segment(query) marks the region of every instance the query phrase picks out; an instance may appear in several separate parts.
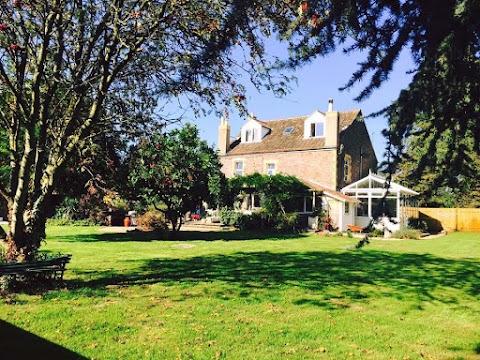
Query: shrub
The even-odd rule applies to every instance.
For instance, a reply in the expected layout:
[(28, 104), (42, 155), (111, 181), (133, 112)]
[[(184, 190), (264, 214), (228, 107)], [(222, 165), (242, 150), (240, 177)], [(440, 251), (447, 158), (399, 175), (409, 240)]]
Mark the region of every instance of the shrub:
[(369, 234), (371, 235), (369, 236), (376, 237), (383, 237), (384, 235), (384, 230), (373, 228)]
[(299, 230), (299, 219), (298, 214), (294, 213), (279, 214), (274, 217), (269, 216), (265, 210), (261, 209), (258, 211), (250, 213), (243, 213), (233, 210), (227, 208), (223, 208), (220, 213), (221, 222), (225, 225), (232, 226), (242, 230), (262, 230), (273, 229), (282, 232), (294, 232)]
[(298, 222), (299, 218), (297, 213), (287, 213), (285, 214), (281, 213), (276, 217), (274, 226), (276, 230), (283, 232), (295, 232), (298, 230), (299, 226)]
[(49, 218), (51, 219), (47, 219), (47, 225), (54, 226), (94, 226), (99, 224), (89, 219), (76, 220), (65, 218)]
[(393, 238), (406, 239), (419, 239), (421, 234), (420, 230), (407, 228), (402, 228), (402, 229), (395, 231), (392, 235)]
[(152, 210), (150, 210), (145, 213), (137, 218), (137, 227), (142, 230), (148, 231), (159, 230), (167, 230), (168, 226), (164, 216), (161, 212)]
[(426, 221), (416, 218), (408, 218), (408, 227), (413, 229), (417, 229), (423, 232), (429, 231), (428, 230), (428, 226)]
[(229, 208), (225, 207), (221, 209), (220, 213), (220, 217), (221, 221), (224, 225), (231, 226), (236, 226), (234, 225), (240, 213), (232, 209), (227, 209)]
[(78, 219), (82, 216), (78, 211), (78, 206), (79, 204), (77, 199), (70, 197), (65, 197), (56, 208), (54, 218), (64, 220), (72, 220)]

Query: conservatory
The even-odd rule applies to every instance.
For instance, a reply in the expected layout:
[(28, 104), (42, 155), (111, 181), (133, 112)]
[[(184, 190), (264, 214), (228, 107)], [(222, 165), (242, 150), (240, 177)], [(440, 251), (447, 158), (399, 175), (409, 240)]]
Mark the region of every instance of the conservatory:
[(389, 231), (395, 231), (402, 227), (407, 225), (408, 218), (414, 216), (417, 205), (416, 197), (419, 193), (392, 181), (389, 182), (386, 178), (370, 172), (368, 176), (343, 188), (341, 192), (346, 195), (350, 196), (359, 200), (356, 206), (355, 212), (352, 217), (355, 225), (363, 228), (369, 225), (372, 219), (383, 223)]

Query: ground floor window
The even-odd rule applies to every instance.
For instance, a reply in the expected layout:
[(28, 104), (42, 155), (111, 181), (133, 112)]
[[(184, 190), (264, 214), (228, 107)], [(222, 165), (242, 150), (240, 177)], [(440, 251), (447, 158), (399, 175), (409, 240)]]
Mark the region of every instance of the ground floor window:
[(325, 208), (325, 206), (322, 201), (322, 196), (315, 196), (315, 207), (314, 204), (314, 196), (299, 196), (293, 198), (287, 202), (286, 201), (285, 208), (286, 212), (293, 212), (308, 213), (313, 212), (314, 208), (322, 207)]
[(361, 200), (361, 202), (357, 204), (356, 209), (356, 216), (360, 216), (360, 217), (364, 216), (368, 216), (368, 204), (367, 200)]
[(372, 201), (372, 214), (373, 218), (376, 218), (385, 216), (392, 217), (397, 217), (397, 202), (396, 198), (373, 198)]

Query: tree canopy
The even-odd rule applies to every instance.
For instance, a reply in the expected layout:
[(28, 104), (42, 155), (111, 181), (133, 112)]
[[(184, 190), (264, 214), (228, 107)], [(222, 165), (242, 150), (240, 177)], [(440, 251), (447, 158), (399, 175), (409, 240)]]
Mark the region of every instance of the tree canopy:
[[(90, 140), (103, 131), (121, 131), (135, 138), (149, 127), (162, 111), (159, 102), (176, 99), (183, 94), (192, 101), (192, 106), (199, 112), (198, 103), (217, 104), (221, 107), (241, 103), (244, 98), (244, 87), (235, 81), (239, 72), (250, 74), (254, 84), (273, 84), (260, 36), (271, 31), (273, 24), (293, 9), (281, 1), (267, 2), (247, 1), (117, 0), (78, 0), (26, 1), (9, 0), (0, 2), (0, 123), (8, 140), (9, 178), (0, 182), (0, 193), (8, 204), (9, 230), (7, 240), (2, 242), (9, 260), (32, 259), (45, 235), (45, 203), (59, 182), (59, 176), (74, 154), (90, 145)], [(230, 55), (234, 46), (243, 50), (244, 60), (234, 60)], [(281, 92), (283, 88), (272, 86), (273, 90)]]
[(131, 161), (132, 165), (130, 177), (132, 185), (137, 193), (143, 199), (144, 203), (152, 205), (158, 210), (162, 211), (170, 222), (174, 231), (178, 231), (182, 224), (183, 217), (187, 212), (199, 209), (203, 206), (202, 202), (206, 201), (212, 204), (215, 200), (210, 190), (212, 181), (217, 186), (224, 177), (221, 171), (221, 165), (215, 150), (204, 141), (200, 140), (198, 130), (195, 126), (187, 124), (182, 128), (177, 128), (165, 133), (159, 131), (155, 132), (148, 138), (143, 139), (136, 150), (131, 151)]
[[(389, 0), (367, 1), (343, 0), (338, 1), (312, 0), (303, 2), (301, 14), (292, 27), (284, 29), (282, 36), (290, 42), (291, 58), (282, 65), (296, 68), (318, 56), (327, 55), (340, 47), (347, 53), (360, 52), (366, 56), (344, 88), (351, 88), (361, 80), (367, 80), (367, 86), (357, 95), (357, 100), (363, 100), (387, 81), (401, 52), (408, 49), (414, 60), (413, 79), (408, 88), (403, 90), (395, 103), (378, 113), (388, 115), (390, 128), (385, 133), (390, 144), (386, 152), (391, 170), (404, 158), (406, 141), (413, 135), (423, 142), (426, 150), (415, 168), (415, 176), (418, 180), (432, 165), (439, 176), (454, 181), (460, 175), (472, 179), (476, 178), (475, 159), (480, 153), (480, 134), (478, 130), (480, 114), (480, 40), (480, 3), (475, 0), (449, 0), (440, 2), (432, 0)], [(442, 150), (439, 145), (447, 147), (445, 156), (439, 157), (434, 155)], [(471, 139), (471, 144), (465, 145), (465, 138)]]

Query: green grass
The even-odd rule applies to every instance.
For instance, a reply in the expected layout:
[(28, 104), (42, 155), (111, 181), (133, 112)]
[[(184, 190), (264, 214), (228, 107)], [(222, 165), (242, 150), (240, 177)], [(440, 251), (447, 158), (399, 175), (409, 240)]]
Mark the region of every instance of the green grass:
[(183, 232), (179, 240), (158, 240), (155, 236), (99, 233), (96, 228), (50, 227), (44, 251), (74, 254), (65, 276), (67, 289), (51, 291), (45, 294), (18, 294), (0, 299), (0, 319), (86, 358), (105, 359), (439, 359), (480, 359), (480, 234), (457, 233), (431, 240), (374, 240), (361, 250), (348, 250), (358, 239), (304, 235), (257, 238), (238, 232), (196, 233)]

